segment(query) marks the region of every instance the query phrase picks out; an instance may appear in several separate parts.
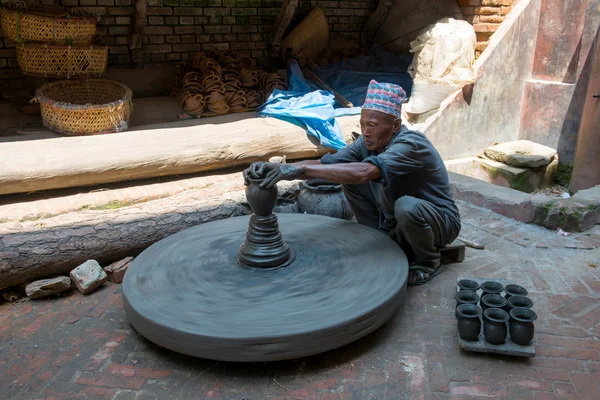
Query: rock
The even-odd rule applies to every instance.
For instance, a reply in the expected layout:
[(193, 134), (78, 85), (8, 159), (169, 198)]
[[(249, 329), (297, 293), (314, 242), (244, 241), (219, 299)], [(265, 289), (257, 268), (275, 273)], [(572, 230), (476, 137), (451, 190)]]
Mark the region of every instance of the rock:
[(71, 271), (70, 274), (71, 280), (74, 282), (78, 289), (83, 294), (89, 294), (107, 281), (108, 277), (96, 260), (88, 260)]
[(71, 286), (71, 281), (68, 277), (63, 276), (50, 279), (46, 279), (35, 281), (29, 284), (25, 287), (25, 291), (28, 296), (33, 299), (37, 299), (68, 290)]
[(533, 168), (548, 165), (557, 153), (555, 149), (526, 140), (519, 140), (500, 144), (487, 148), (484, 152), (485, 156), (493, 160), (516, 167), (527, 168)]
[(117, 283), (122, 283), (123, 279), (128, 268), (130, 264), (134, 259), (134, 257), (127, 257), (119, 261), (113, 263), (108, 266), (103, 268), (104, 272), (108, 275), (108, 279), (112, 282)]

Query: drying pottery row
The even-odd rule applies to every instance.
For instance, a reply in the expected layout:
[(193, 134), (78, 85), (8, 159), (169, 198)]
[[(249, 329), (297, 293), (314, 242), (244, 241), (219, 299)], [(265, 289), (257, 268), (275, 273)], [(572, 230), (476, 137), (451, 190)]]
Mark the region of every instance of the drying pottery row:
[(254, 62), (250, 57), (227, 51), (228, 52), (212, 53), (196, 52), (189, 55), (187, 63), (179, 65), (176, 70), (176, 77), (172, 83), (172, 95), (178, 98), (186, 113), (199, 117), (219, 115), (235, 112), (244, 112), (255, 109), (264, 103), (275, 89), (283, 90), (287, 88), (286, 79), (277, 73), (271, 73), (254, 69)]
[[(527, 351), (531, 348), (531, 343), (534, 337), (534, 322), (538, 317), (532, 309), (534, 302), (528, 297), (528, 292), (524, 287), (511, 283), (505, 285), (498, 281), (490, 280), (460, 279), (457, 283), (456, 304), (455, 315), (458, 320), (458, 330), (461, 346), (467, 350), (482, 351), (487, 347), (487, 351), (505, 354), (522, 355), (514, 351), (515, 347), (520, 351)], [(473, 342), (470, 346), (467, 342)]]

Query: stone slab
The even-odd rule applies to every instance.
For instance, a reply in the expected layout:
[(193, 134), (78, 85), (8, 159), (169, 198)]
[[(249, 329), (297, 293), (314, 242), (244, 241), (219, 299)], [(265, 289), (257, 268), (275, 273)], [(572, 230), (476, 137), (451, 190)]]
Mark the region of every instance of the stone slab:
[(134, 257), (127, 257), (123, 259), (115, 262), (106, 267), (102, 268), (107, 275), (109, 280), (114, 283), (122, 283), (126, 272), (130, 264), (134, 259)]
[(485, 149), (484, 154), (489, 158), (495, 161), (511, 166), (519, 168), (536, 168), (550, 164), (557, 152), (555, 149), (527, 140), (518, 140), (516, 141), (502, 143)]
[(71, 271), (70, 274), (71, 279), (75, 284), (80, 292), (83, 294), (88, 294), (92, 292), (107, 281), (108, 277), (107, 275), (96, 260), (88, 260)]
[(57, 278), (46, 279), (35, 281), (29, 284), (25, 288), (26, 294), (33, 299), (42, 298), (48, 296), (68, 290), (71, 286), (71, 280), (67, 277), (55, 277)]
[[(512, 356), (525, 357), (535, 357), (535, 349), (533, 344), (527, 345), (518, 345), (510, 340), (510, 331), (507, 335), (507, 338), (504, 344), (498, 345), (491, 344), (486, 341), (483, 334), (483, 320), (482, 322), (479, 340), (475, 341), (462, 340), (459, 335), (458, 337), (459, 346), (463, 349), (467, 351), (486, 353), (500, 354)], [(456, 283), (463, 279), (469, 279), (481, 283), (488, 281), (492, 281), (497, 282), (505, 286), (509, 284), (515, 284), (515, 282), (502, 279), (498, 279), (480, 278), (464, 276), (459, 276), (456, 281)], [(481, 289), (476, 292), (481, 296)], [(507, 330), (509, 331), (509, 323), (507, 323)], [(456, 286), (456, 291), (459, 291), (458, 286)]]

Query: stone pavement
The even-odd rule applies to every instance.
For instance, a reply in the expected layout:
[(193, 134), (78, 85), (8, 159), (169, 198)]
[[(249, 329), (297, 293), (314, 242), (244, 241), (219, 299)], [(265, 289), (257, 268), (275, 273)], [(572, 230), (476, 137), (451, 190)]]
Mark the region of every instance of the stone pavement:
[[(467, 249), (467, 258), (463, 263), (451, 265), (428, 285), (409, 289), (406, 304), (393, 320), (372, 335), (340, 349), (304, 359), (265, 364), (235, 364), (196, 359), (162, 349), (143, 339), (129, 326), (123, 311), (120, 285), (109, 284), (86, 297), (75, 293), (59, 298), (0, 305), (0, 387), (2, 398), (18, 400), (31, 399), (224, 399), (239, 400), (436, 399), (473, 399), (485, 397), (507, 399), (599, 399), (600, 395), (600, 233), (598, 227), (581, 240), (558, 236), (555, 232), (518, 222), (461, 202), (464, 237), (486, 244), (485, 250)], [(526, 359), (470, 353), (459, 350), (453, 306), (454, 281), (458, 275), (511, 279), (529, 288), (539, 317), (535, 342), (537, 357)], [(582, 241), (586, 245), (565, 246)]]

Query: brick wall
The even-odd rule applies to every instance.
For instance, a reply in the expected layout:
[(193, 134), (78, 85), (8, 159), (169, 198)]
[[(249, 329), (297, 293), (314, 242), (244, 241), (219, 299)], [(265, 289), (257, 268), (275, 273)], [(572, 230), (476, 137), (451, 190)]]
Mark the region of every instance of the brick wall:
[[(147, 0), (147, 24), (143, 31), (141, 48), (130, 50), (129, 45), (129, 35), (132, 22), (134, 0), (40, 0), (44, 3), (87, 8), (101, 16), (97, 32), (100, 41), (110, 47), (108, 65), (114, 67), (161, 67), (185, 59), (190, 52), (200, 50), (220, 50), (229, 49), (247, 53), (263, 66), (269, 64), (268, 51), (269, 39), (277, 15), (280, 9), (282, 0)], [(344, 1), (300, 0), (288, 31), (300, 22), (315, 5), (321, 7), (328, 19), (331, 35), (358, 40), (367, 19), (377, 6), (379, 0)], [(496, 30), (517, 0), (457, 0), (467, 20), (474, 25), (478, 38), (477, 49), (478, 54), (485, 49), (490, 37)], [(33, 88), (22, 78), (16, 61), (14, 45), (0, 33), (0, 82), (1, 98), (6, 99), (31, 94)]]
[[(98, 39), (109, 48), (109, 67), (154, 67), (167, 66), (171, 63), (186, 59), (190, 52), (201, 50), (222, 50), (229, 49), (246, 53), (256, 59), (259, 65), (266, 65), (270, 63), (268, 51), (269, 39), (276, 17), (280, 10), (282, 0), (147, 0), (147, 24), (144, 28), (141, 49), (129, 49), (129, 36), (134, 10), (134, 0), (41, 0), (45, 3), (86, 8), (100, 16), (97, 32)], [(346, 1), (300, 0), (290, 27), (295, 26), (316, 5), (323, 9), (328, 19), (331, 35), (358, 40), (366, 21), (378, 4), (378, 0)], [(0, 36), (0, 88), (4, 99), (31, 93), (19, 71), (15, 56), (14, 44)]]
[(496, 31), (507, 15), (512, 9), (513, 4), (516, 4), (518, 0), (457, 0), (465, 19), (473, 25), (477, 36), (476, 52), (477, 56), (487, 47), (491, 35)]

